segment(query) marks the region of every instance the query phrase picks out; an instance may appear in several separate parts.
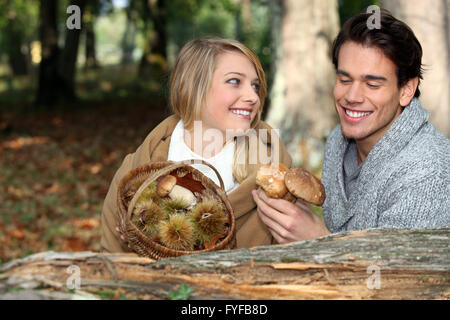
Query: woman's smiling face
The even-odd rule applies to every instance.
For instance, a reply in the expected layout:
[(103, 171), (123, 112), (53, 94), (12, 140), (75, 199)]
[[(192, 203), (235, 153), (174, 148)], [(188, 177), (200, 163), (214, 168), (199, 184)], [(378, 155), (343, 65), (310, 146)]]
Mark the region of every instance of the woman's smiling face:
[(216, 66), (212, 76), (210, 88), (207, 94), (205, 104), (201, 109), (200, 115), (202, 124), (203, 131), (212, 128), (220, 130), (224, 135), (227, 129), (236, 130), (248, 130), (251, 126), (251, 124), (256, 115), (261, 104), (258, 93), (260, 84), (255, 67), (251, 61), (244, 55), (238, 52), (226, 52), (216, 56)]

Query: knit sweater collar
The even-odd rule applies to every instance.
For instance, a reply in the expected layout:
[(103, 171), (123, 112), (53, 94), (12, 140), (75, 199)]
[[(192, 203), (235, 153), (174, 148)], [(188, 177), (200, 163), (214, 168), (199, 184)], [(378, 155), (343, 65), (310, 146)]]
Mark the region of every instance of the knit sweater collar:
[(338, 149), (338, 153), (337, 158), (339, 162), (337, 173), (337, 179), (340, 196), (345, 200), (345, 214), (333, 218), (335, 227), (339, 228), (350, 219), (353, 214), (352, 206), (357, 205), (357, 199), (360, 193), (364, 193), (366, 189), (380, 172), (382, 164), (389, 163), (391, 159), (400, 153), (400, 152), (408, 143), (420, 128), (428, 121), (429, 113), (422, 107), (420, 102), (417, 98), (413, 98), (409, 105), (407, 105), (391, 126), (375, 145), (361, 165), (361, 171), (355, 189), (358, 192), (353, 192), (348, 199), (344, 189), (343, 164), (344, 156), (349, 140), (343, 136), (341, 131)]

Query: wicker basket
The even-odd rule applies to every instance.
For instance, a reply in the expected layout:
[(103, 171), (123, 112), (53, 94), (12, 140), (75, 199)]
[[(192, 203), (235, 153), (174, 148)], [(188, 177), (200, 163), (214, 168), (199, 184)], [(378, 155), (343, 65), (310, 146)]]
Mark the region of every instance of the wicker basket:
[[(157, 260), (166, 257), (173, 257), (190, 254), (226, 249), (232, 249), (236, 247), (235, 230), (235, 219), (232, 207), (225, 193), (223, 181), (216, 169), (211, 165), (205, 161), (193, 160), (177, 162), (170, 161), (149, 163), (133, 170), (123, 177), (118, 188), (118, 201), (119, 227), (121, 232), (127, 241), (131, 249), (141, 256), (146, 256)], [(163, 245), (153, 240), (145, 234), (133, 223), (132, 218), (134, 208), (136, 203), (144, 189), (159, 178), (169, 174), (176, 175), (178, 184), (191, 190), (197, 197), (201, 193), (207, 193), (220, 203), (222, 203), (228, 216), (226, 235), (215, 244), (209, 248), (189, 251), (177, 250), (163, 246)], [(194, 163), (196, 164), (201, 163), (210, 167), (215, 173), (220, 181), (221, 187), (219, 187), (210, 179), (198, 170), (190, 165)], [(137, 190), (134, 189), (139, 185)]]

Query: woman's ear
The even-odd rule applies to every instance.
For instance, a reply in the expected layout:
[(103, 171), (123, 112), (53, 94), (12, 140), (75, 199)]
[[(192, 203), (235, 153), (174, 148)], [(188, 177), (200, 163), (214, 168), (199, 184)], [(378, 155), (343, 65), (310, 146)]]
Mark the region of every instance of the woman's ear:
[(400, 92), (400, 105), (403, 107), (407, 106), (410, 103), (414, 96), (418, 86), (419, 80), (418, 76), (410, 79), (401, 87)]

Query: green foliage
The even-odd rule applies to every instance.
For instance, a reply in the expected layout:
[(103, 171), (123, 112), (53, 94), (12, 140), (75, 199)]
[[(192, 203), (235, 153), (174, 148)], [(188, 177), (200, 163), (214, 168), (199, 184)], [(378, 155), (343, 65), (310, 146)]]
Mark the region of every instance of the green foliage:
[(94, 293), (98, 295), (99, 295), (102, 300), (110, 300), (114, 298), (115, 293), (111, 291), (98, 291)]
[(235, 34), (234, 23), (234, 18), (237, 8), (231, 0), (206, 1), (206, 0), (176, 0), (168, 2), (167, 15), (167, 30), (168, 36), (171, 40), (176, 52), (172, 53), (175, 55), (182, 46), (191, 39), (206, 36), (215, 36), (232, 38)]
[(188, 300), (193, 291), (193, 288), (188, 286), (183, 283), (180, 286), (177, 291), (170, 291), (169, 294), (169, 299), (172, 300)]
[[(5, 5), (0, 6), (0, 34), (2, 35), (0, 38), (0, 51), (8, 51), (11, 46), (13, 41), (23, 40), (24, 42), (37, 37), (38, 28), (39, 6), (39, 1), (19, 0), (8, 0)], [(12, 37), (14, 34), (16, 37)], [(18, 35), (20, 39), (17, 39)]]
[(341, 26), (351, 17), (363, 11), (365, 12), (367, 8), (371, 5), (376, 5), (380, 6), (380, 4), (378, 0), (339, 0), (339, 13)]

